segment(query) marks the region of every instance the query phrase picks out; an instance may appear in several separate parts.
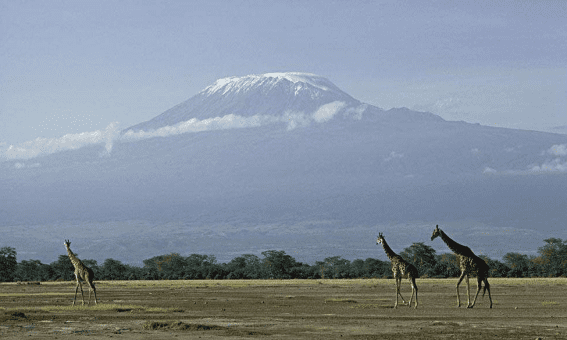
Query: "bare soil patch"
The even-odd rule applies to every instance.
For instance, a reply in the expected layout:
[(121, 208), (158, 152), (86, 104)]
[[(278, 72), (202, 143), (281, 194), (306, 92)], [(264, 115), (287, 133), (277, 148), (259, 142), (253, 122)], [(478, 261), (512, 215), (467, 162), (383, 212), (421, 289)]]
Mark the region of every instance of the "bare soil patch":
[[(567, 279), (490, 279), (494, 308), (488, 309), (488, 297), (480, 298), (473, 309), (456, 308), (455, 279), (418, 279), (419, 305), (418, 310), (402, 305), (394, 309), (395, 285), (393, 280), (280, 280), (124, 281), (97, 281), (98, 305), (81, 305), (80, 293), (77, 306), (71, 306), (74, 293), (74, 282), (43, 282), (39, 285), (24, 285), (13, 283), (0, 284), (0, 335), (1, 339), (20, 338), (62, 339), (83, 335), (93, 339), (103, 338), (148, 339), (169, 337), (215, 339), (233, 338), (244, 339), (272, 338), (277, 339), (483, 339), (567, 339)], [(401, 293), (410, 296), (412, 290), (405, 281)], [(466, 303), (466, 284), (460, 288), (462, 302)], [(474, 286), (471, 295), (477, 291)]]

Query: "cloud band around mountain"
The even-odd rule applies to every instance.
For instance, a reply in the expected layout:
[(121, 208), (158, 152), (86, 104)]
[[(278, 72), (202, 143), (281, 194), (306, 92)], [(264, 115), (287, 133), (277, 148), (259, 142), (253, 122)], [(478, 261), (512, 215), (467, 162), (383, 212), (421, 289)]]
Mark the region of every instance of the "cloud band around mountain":
[(103, 144), (105, 148), (100, 156), (109, 156), (115, 142), (131, 142), (151, 138), (172, 136), (181, 134), (205, 131), (258, 127), (271, 124), (282, 123), (286, 124), (288, 130), (306, 126), (312, 123), (324, 123), (331, 119), (347, 105), (343, 102), (337, 101), (323, 105), (313, 113), (309, 115), (302, 112), (287, 112), (280, 116), (258, 115), (247, 117), (231, 114), (223, 116), (201, 120), (194, 118), (171, 126), (167, 126), (154, 130), (146, 131), (142, 130), (138, 131), (129, 130), (121, 135), (118, 128), (118, 123), (114, 122), (108, 125), (106, 129), (76, 134), (67, 134), (58, 138), (39, 138), (17, 145), (4, 146), (0, 153), (0, 159), (4, 158), (5, 160), (28, 159), (64, 151), (78, 149), (86, 146)]

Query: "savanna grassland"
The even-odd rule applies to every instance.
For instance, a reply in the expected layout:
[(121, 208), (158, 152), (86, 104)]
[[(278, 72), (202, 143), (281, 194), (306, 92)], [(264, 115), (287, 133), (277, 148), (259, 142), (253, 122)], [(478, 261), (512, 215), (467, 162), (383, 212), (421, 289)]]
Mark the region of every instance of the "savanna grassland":
[[(76, 306), (71, 305), (75, 289), (74, 282), (43, 282), (39, 284), (0, 283), (0, 337), (5, 338), (23, 338), (61, 339), (83, 336), (93, 339), (110, 337), (127, 339), (186, 338), (219, 339), (225, 338), (254, 339), (264, 338), (283, 339), (484, 339), (567, 339), (567, 278), (490, 278), (493, 308), (488, 309), (488, 296), (479, 297), (474, 309), (457, 308), (455, 286), (457, 279), (418, 279), (418, 310), (403, 304), (394, 310), (395, 288), (394, 279), (288, 280), (213, 280), (97, 281), (98, 305), (82, 306), (79, 292)], [(406, 279), (402, 284), (402, 294), (408, 300), (412, 292)], [(461, 300), (466, 304), (466, 285), (463, 281), (460, 288)], [(471, 283), (471, 295), (476, 292), (476, 278)], [(85, 286), (85, 302), (89, 296)]]

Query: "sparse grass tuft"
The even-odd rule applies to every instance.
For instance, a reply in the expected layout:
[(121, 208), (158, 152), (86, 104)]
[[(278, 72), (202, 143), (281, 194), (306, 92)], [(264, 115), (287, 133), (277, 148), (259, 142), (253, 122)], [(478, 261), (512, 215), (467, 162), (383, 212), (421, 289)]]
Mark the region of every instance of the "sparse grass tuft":
[(555, 301), (542, 301), (541, 304), (542, 302), (542, 306), (546, 307), (544, 306), (554, 305), (558, 305), (559, 303)]
[(334, 302), (354, 303), (357, 303), (357, 301), (352, 299), (347, 299), (335, 298), (331, 298), (329, 299), (325, 299), (325, 303)]
[(215, 330), (221, 330), (226, 328), (220, 326), (214, 325), (190, 324), (186, 324), (180, 321), (147, 321), (142, 325), (143, 329), (150, 330), (187, 330), (192, 331)]

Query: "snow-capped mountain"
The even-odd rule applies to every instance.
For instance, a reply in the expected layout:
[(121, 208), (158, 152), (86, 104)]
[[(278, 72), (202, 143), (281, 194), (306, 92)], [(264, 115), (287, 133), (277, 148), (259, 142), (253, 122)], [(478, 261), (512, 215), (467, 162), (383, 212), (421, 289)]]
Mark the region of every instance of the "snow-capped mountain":
[(272, 73), (239, 77), (232, 77), (220, 79), (188, 100), (168, 110), (149, 121), (138, 124), (125, 130), (153, 130), (166, 126), (174, 125), (195, 118), (200, 120), (231, 115), (236, 115), (241, 117), (260, 116), (281, 116), (287, 113), (296, 113), (311, 114), (324, 105), (335, 102), (339, 106), (336, 113), (340, 115), (361, 115), (369, 106), (363, 104), (341, 90), (325, 78), (311, 74), (289, 72), (291, 73)]
[(16, 247), (20, 259), (55, 260), (65, 238), (86, 249), (85, 257), (103, 261), (107, 256), (131, 263), (169, 252), (215, 254), (220, 260), (244, 253), (256, 253), (270, 249), (283, 249), (304, 261), (339, 255), (354, 258), (377, 257), (374, 239), (377, 229), (390, 233), (400, 250), (414, 242), (426, 242), (435, 224), (444, 225), (478, 253), (499, 257), (510, 251), (536, 250), (547, 236), (567, 238), (564, 223), (567, 218), (567, 135), (497, 128), (444, 120), (434, 114), (401, 108), (385, 110), (356, 100), (322, 77), (301, 73), (273, 73), (220, 79), (190, 99), (152, 119), (119, 132), (93, 134), (98, 144), (86, 144), (80, 135), (48, 142), (51, 151), (79, 139), (81, 146), (25, 159), (12, 158), (0, 163), (0, 230), (6, 245)]

